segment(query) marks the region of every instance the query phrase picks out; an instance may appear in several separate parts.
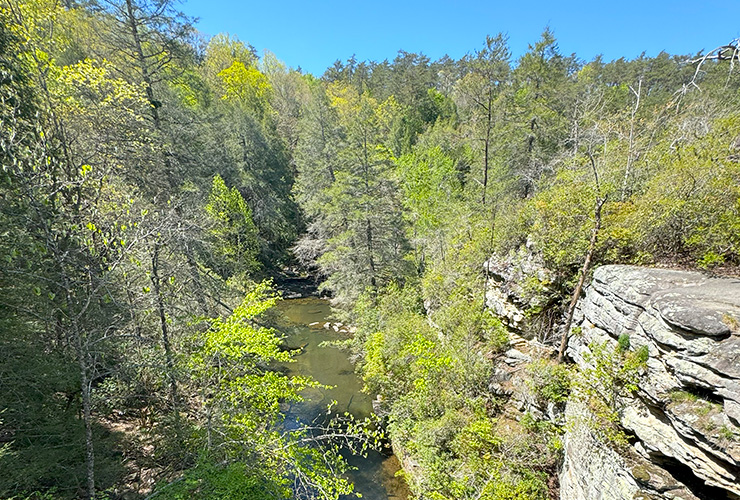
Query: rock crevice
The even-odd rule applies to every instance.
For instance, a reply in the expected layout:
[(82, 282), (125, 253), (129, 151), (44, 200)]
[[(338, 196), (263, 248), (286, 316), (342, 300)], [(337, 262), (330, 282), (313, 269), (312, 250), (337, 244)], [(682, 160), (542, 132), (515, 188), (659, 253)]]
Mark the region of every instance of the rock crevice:
[[(568, 415), (573, 423), (566, 436), (566, 455), (561, 480), (561, 498), (565, 500), (650, 498), (655, 499), (740, 499), (740, 331), (740, 280), (708, 277), (700, 273), (624, 266), (603, 266), (595, 271), (593, 279), (578, 307), (567, 355), (579, 365), (586, 366), (591, 345), (606, 343), (616, 347), (620, 335), (628, 335), (633, 350), (645, 346), (649, 353), (646, 370), (640, 379), (638, 391), (625, 401), (620, 415), (622, 427), (635, 438), (628, 451), (619, 453), (598, 443), (592, 432), (578, 424), (576, 416), (585, 411), (574, 402), (569, 403)], [(679, 469), (686, 482), (670, 474)], [(662, 479), (652, 482), (646, 477)]]

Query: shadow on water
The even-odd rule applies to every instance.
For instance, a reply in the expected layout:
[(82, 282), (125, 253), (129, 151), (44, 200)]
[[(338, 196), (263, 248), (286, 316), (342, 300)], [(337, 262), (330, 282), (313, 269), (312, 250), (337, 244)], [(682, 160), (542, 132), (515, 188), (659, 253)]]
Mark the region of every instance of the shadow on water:
[[(347, 339), (346, 335), (323, 327), (331, 311), (327, 301), (313, 297), (281, 301), (278, 307), (281, 313), (279, 329), (285, 337), (285, 344), (291, 347), (302, 347), (302, 353), (295, 358), (296, 362), (288, 364), (284, 367), (288, 374), (309, 376), (321, 383), (334, 388), (324, 390), (311, 388), (304, 392), (305, 402), (289, 406), (285, 421), (311, 422), (327, 413), (327, 406), (333, 401), (337, 401), (333, 411), (339, 414), (348, 412), (360, 420), (372, 413), (372, 398), (361, 391), (362, 384), (345, 352), (337, 348), (319, 346), (322, 342)], [(403, 479), (395, 476), (400, 466), (395, 456), (372, 452), (366, 457), (346, 455), (346, 459), (355, 469), (349, 475), (355, 486), (355, 491), (361, 493), (363, 498), (369, 500), (407, 500), (408, 492)]]

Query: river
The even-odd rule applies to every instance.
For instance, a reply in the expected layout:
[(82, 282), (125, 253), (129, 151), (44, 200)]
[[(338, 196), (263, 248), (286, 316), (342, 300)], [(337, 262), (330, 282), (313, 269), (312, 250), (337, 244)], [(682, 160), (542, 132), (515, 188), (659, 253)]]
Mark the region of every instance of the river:
[[(279, 329), (285, 337), (285, 344), (292, 347), (306, 345), (302, 353), (295, 358), (296, 362), (287, 365), (288, 374), (310, 376), (321, 383), (335, 387), (325, 390), (309, 389), (304, 392), (305, 401), (291, 406), (288, 411), (287, 421), (298, 419), (308, 423), (327, 410), (327, 405), (334, 399), (337, 403), (334, 410), (340, 414), (348, 412), (360, 420), (372, 412), (372, 398), (361, 391), (362, 384), (345, 352), (335, 347), (321, 347), (319, 343), (347, 338), (345, 334), (322, 328), (330, 314), (329, 303), (317, 297), (282, 300), (278, 307), (281, 313)], [(362, 494), (364, 500), (407, 500), (408, 492), (403, 479), (394, 475), (399, 469), (399, 462), (394, 455), (387, 456), (377, 452), (372, 452), (366, 457), (348, 456), (349, 463), (358, 469), (349, 474), (355, 485), (355, 491)]]

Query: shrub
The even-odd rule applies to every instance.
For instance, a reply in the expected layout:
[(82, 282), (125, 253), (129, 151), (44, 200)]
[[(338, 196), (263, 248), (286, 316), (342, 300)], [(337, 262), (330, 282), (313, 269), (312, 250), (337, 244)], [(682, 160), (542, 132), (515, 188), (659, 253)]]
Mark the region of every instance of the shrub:
[(549, 402), (556, 403), (561, 403), (567, 400), (570, 394), (571, 388), (572, 371), (567, 366), (550, 361), (542, 359), (530, 363), (527, 367), (527, 385), (539, 404), (545, 404)]
[(624, 407), (624, 399), (629, 396), (638, 389), (638, 383), (648, 358), (648, 348), (644, 346), (636, 350), (622, 349), (626, 341), (611, 346), (607, 343), (589, 343), (590, 352), (583, 356), (588, 366), (583, 368), (575, 380), (575, 393), (590, 411), (592, 418), (591, 425), (596, 434), (605, 442), (620, 446), (626, 445), (627, 439), (620, 425), (621, 413)]

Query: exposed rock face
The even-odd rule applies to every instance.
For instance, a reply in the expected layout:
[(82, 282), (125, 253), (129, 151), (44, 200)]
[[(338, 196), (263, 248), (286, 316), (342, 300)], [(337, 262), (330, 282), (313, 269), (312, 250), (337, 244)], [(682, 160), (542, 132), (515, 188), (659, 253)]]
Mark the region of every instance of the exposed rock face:
[(688, 500), (698, 500), (696, 496), (668, 472), (641, 456), (634, 450), (629, 450), (626, 454), (618, 453), (609, 446), (593, 438), (590, 425), (586, 422), (589, 414), (580, 403), (570, 402), (567, 407), (566, 418), (571, 424), (565, 440), (565, 461), (560, 480), (562, 500), (614, 500), (618, 499), (643, 500), (665, 498)]
[[(586, 364), (585, 356), (592, 342), (616, 344), (620, 335), (628, 334), (632, 348), (647, 346), (649, 353), (647, 372), (642, 378), (634, 398), (627, 402), (621, 412), (622, 425), (635, 439), (626, 457), (596, 442), (586, 426), (574, 425), (566, 436), (566, 458), (561, 480), (561, 498), (565, 500), (624, 499), (740, 499), (740, 280), (711, 278), (699, 273), (621, 266), (604, 266), (595, 271), (593, 280), (579, 306), (576, 318), (580, 333), (571, 337), (567, 354), (579, 364)], [(573, 403), (567, 413), (572, 416), (583, 410)]]
[(504, 258), (493, 255), (484, 265), (484, 269), (490, 274), (491, 282), (486, 292), (486, 305), (490, 309), (510, 327), (518, 331), (523, 331), (527, 311), (537, 308), (542, 308), (551, 300), (549, 286), (553, 280), (551, 273), (544, 265), (539, 257), (524, 246), (517, 251), (512, 251)]

